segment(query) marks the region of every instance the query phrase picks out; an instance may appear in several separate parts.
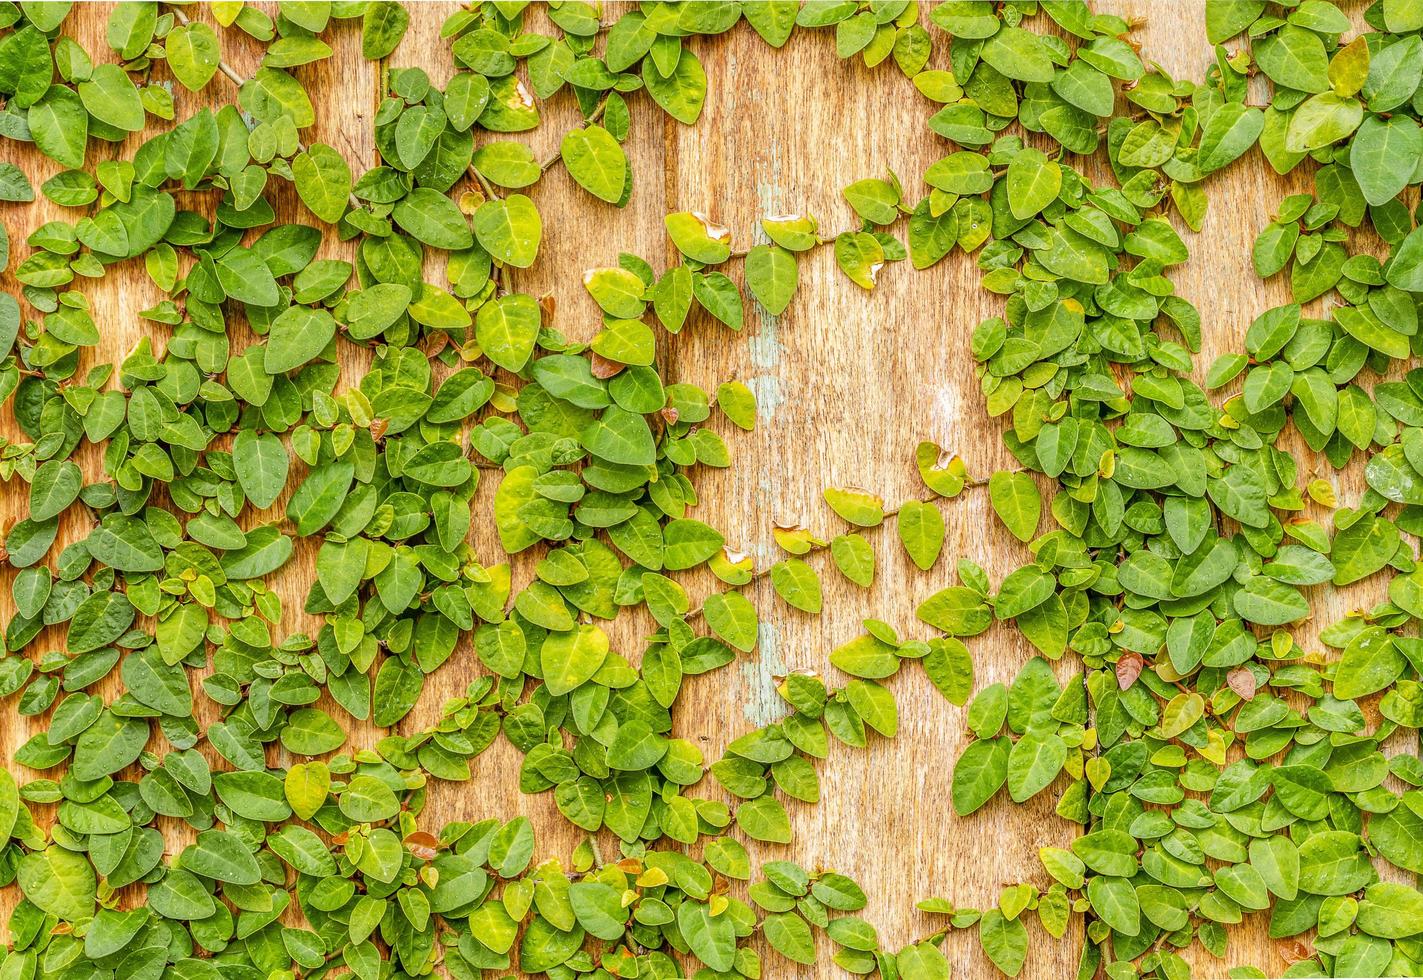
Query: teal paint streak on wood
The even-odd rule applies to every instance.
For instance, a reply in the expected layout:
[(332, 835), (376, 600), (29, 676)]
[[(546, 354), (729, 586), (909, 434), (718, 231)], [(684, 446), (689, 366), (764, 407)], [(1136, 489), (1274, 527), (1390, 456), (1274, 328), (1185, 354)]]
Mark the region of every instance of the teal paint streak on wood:
[(762, 620), (759, 628), (755, 659), (741, 663), (741, 671), (747, 687), (747, 699), (743, 709), (746, 719), (758, 728), (777, 721), (787, 713), (787, 707), (777, 692), (775, 678), (786, 674), (786, 666), (779, 649), (779, 631), (774, 624)]

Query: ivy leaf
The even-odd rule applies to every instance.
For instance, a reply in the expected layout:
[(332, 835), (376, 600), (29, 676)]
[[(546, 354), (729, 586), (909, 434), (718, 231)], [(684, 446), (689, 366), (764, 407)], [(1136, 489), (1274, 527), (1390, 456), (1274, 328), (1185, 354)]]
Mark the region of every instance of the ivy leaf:
[[(395, 206), (392, 216), (403, 229), (421, 242), (434, 248), (456, 251), (469, 248), (473, 243), (473, 236), (465, 218), (453, 201), (433, 188), (421, 187), (414, 190)], [(484, 232), (480, 232), (480, 242), (490, 253), (511, 264), (524, 267), (531, 263), (537, 250), (537, 210), (532, 211), (534, 226), (532, 248), (527, 262), (513, 261), (506, 256), (528, 245), (527, 241), (513, 237), (520, 232), (507, 222), (526, 219), (510, 217), (507, 201), (490, 201), (480, 206), (475, 215), (476, 230), (480, 227), (481, 215), (487, 221), (505, 221), (490, 231), (491, 239), (499, 241), (502, 252), (497, 252), (485, 239)], [(516, 211), (522, 213), (522, 206), (516, 206)]]
[(620, 202), (629, 177), (629, 169), (626, 155), (620, 144), (602, 126), (591, 124), (585, 128), (569, 130), (561, 142), (561, 156), (569, 173), (578, 184), (601, 200), (616, 204)]
[(293, 157), (292, 168), (298, 193), (302, 201), (318, 218), (333, 224), (339, 221), (345, 212), (352, 185), (351, 171), (343, 156), (333, 148), (323, 143), (315, 143), (305, 152)]
[(25, 855), (17, 861), (17, 877), (22, 895), (43, 912), (71, 922), (89, 918), (94, 914), (97, 886), (96, 874), (89, 861), (83, 854), (54, 845)]
[(540, 654), (545, 683), (551, 696), (567, 694), (590, 679), (602, 665), (608, 654), (609, 644), (607, 635), (596, 626), (584, 625), (570, 631), (551, 634), (544, 642)]
[(1371, 205), (1378, 206), (1393, 199), (1407, 186), (1413, 175), (1409, 162), (1423, 155), (1423, 132), (1414, 120), (1401, 115), (1386, 119), (1370, 114), (1362, 123), (1350, 144), (1350, 168), (1366, 201)]
[(373, 61), (387, 57), (395, 51), (406, 33), (409, 23), (409, 15), (404, 6), (394, 0), (374, 0), (365, 7), (362, 23), (362, 54), (365, 59)]
[(964, 751), (954, 765), (951, 796), (955, 812), (960, 816), (965, 816), (975, 811), (987, 802), (1008, 779), (1011, 742), (1006, 736), (992, 739), (974, 741)]
[(490, 301), (481, 306), (475, 318), (475, 336), (486, 357), (499, 366), (514, 372), (522, 370), (532, 355), (542, 318), (540, 307), (534, 298), (526, 294), (509, 294)]
[(529, 198), (521, 194), (512, 194), (507, 199), (487, 201), (476, 210), (474, 217), (474, 230), (480, 244), (498, 261), (517, 268), (529, 268), (537, 256), (542, 233), (542, 222), (538, 210)]
[(285, 373), (304, 364), (320, 354), (332, 340), (336, 331), (336, 322), (327, 310), (298, 306), (293, 306), (284, 311), (272, 323), (265, 350), (263, 365), (268, 374)]
[(653, 54), (643, 59), (642, 78), (652, 99), (677, 121), (689, 126), (696, 123), (702, 111), (707, 91), (707, 78), (700, 61), (690, 49), (683, 47), (672, 72), (666, 76), (658, 70)]
[(822, 591), (820, 578), (812, 567), (801, 559), (791, 558), (777, 563), (771, 567), (772, 584), (778, 595), (791, 606), (812, 613), (819, 613), (822, 608)]
[(216, 32), (206, 23), (194, 22), (190, 24), (176, 26), (169, 32), (164, 42), (168, 65), (179, 82), (190, 91), (197, 92), (203, 89), (217, 71), (221, 58), (221, 44)]
[(1062, 186), (1061, 166), (1050, 160), (1040, 150), (1025, 148), (1014, 155), (1008, 166), (1007, 177), (1008, 199), (1013, 216), (1020, 221), (1031, 218), (1056, 199)]
[(736, 946), (735, 928), (731, 916), (725, 913), (713, 916), (707, 904), (686, 899), (680, 905), (677, 912), (677, 927), (694, 955), (713, 971), (726, 972), (731, 970), (735, 960)]
[(995, 513), (1012, 534), (1022, 542), (1030, 542), (1035, 535), (1041, 513), (1041, 499), (1035, 482), (1031, 476), (1024, 472), (997, 471), (991, 476), (989, 482), (990, 501)]
[(809, 926), (803, 918), (794, 912), (771, 914), (762, 921), (761, 928), (767, 942), (779, 953), (792, 961), (806, 965), (815, 964), (815, 954), (814, 941)]
[(83, 168), (89, 126), (89, 114), (75, 91), (59, 85), (52, 85), (41, 100), (30, 106), (27, 115), (27, 122), (30, 133), (40, 151), (65, 167), (76, 169)]
[(922, 570), (927, 570), (933, 566), (937, 559), (944, 543), (945, 527), (942, 514), (935, 504), (912, 500), (902, 505), (898, 515), (897, 528), (900, 540), (911, 559)]
[(747, 284), (756, 300), (773, 316), (778, 316), (787, 308), (796, 290), (798, 279), (798, 268), (792, 253), (778, 246), (770, 245), (758, 245), (751, 249), (746, 258), (746, 270)]
[(1007, 919), (998, 909), (990, 909), (984, 913), (978, 924), (979, 942), (985, 953), (998, 969), (1008, 977), (1016, 977), (1022, 968), (1026, 958), (1028, 939), (1026, 928), (1019, 919)]

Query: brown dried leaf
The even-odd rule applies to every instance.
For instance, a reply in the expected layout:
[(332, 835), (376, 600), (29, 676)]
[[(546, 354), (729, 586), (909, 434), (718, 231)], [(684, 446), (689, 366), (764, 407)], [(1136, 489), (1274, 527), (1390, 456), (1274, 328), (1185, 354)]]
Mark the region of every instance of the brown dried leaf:
[(436, 857), (439, 847), (438, 839), (428, 832), (416, 831), (407, 836), (404, 841), (405, 844), (415, 856), (423, 860), (432, 860)]
[(595, 378), (605, 380), (618, 374), (624, 369), (625, 365), (605, 358), (595, 352), (590, 355), (591, 372)]
[(1252, 671), (1245, 667), (1238, 667), (1229, 671), (1227, 677), (1227, 682), (1231, 690), (1235, 692), (1244, 702), (1253, 699), (1257, 690), (1257, 681)]
[(1276, 941), (1275, 945), (1280, 956), (1289, 964), (1308, 959), (1314, 954), (1307, 945), (1298, 939), (1282, 939)]
[(1127, 652), (1116, 662), (1116, 674), (1120, 690), (1126, 690), (1135, 682), (1142, 672), (1144, 661), (1140, 654), (1133, 652)]

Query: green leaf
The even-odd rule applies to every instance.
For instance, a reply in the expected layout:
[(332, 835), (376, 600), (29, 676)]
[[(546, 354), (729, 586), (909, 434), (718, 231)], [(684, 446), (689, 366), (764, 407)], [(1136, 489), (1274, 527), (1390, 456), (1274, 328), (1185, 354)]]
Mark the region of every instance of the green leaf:
[(596, 626), (584, 625), (567, 632), (550, 634), (543, 644), (540, 655), (544, 680), (550, 695), (557, 696), (568, 693), (592, 678), (607, 657), (609, 649), (608, 636)]
[(116, 129), (132, 132), (140, 131), (145, 123), (145, 112), (136, 86), (120, 66), (111, 64), (102, 64), (94, 67), (88, 79), (77, 86), (82, 105), (94, 119)]
[(831, 542), (831, 554), (837, 568), (846, 578), (863, 588), (867, 588), (873, 583), (875, 572), (875, 558), (873, 550), (863, 537), (855, 533), (847, 533), (836, 537)]
[(777, 563), (770, 568), (773, 586), (778, 595), (791, 606), (812, 613), (820, 613), (823, 601), (820, 578), (813, 568), (805, 562), (795, 558), (790, 558)]
[(1251, 45), (1256, 61), (1262, 71), (1279, 86), (1309, 93), (1323, 93), (1329, 88), (1328, 59), (1323, 42), (1318, 34), (1288, 23), (1276, 33), (1260, 39)]
[(1026, 82), (1046, 83), (1052, 81), (1054, 69), (1049, 47), (1040, 36), (1020, 27), (1005, 26), (985, 42), (980, 55), (986, 63), (1008, 78)]
[(1366, 887), (1363, 901), (1359, 903), (1356, 923), (1363, 932), (1386, 939), (1400, 939), (1423, 932), (1423, 896), (1414, 888), (1394, 882), (1377, 882)]
[(615, 941), (623, 936), (627, 913), (622, 904), (620, 891), (603, 882), (586, 880), (572, 883), (568, 888), (569, 903), (578, 923), (594, 937), (607, 941)]
[(730, 971), (735, 961), (736, 951), (736, 934), (732, 916), (724, 912), (714, 917), (705, 903), (685, 899), (677, 909), (677, 927), (693, 954), (711, 969), (720, 972)]
[(730, 254), (729, 230), (713, 223), (702, 213), (684, 211), (667, 215), (664, 219), (664, 225), (674, 244), (682, 254), (695, 261), (707, 265), (714, 265), (726, 261)]
[(475, 318), (475, 336), (486, 357), (495, 364), (513, 372), (522, 371), (532, 355), (542, 318), (542, 312), (536, 300), (527, 294), (516, 293), (498, 297), (481, 306)]
[(285, 797), (295, 814), (303, 820), (310, 820), (326, 801), (331, 783), (330, 771), (324, 762), (308, 762), (292, 765), (286, 775), (284, 782)]
[(1361, 849), (1358, 835), (1345, 831), (1320, 831), (1305, 839), (1299, 847), (1300, 869), (1300, 890), (1308, 894), (1330, 896), (1346, 895), (1359, 890), (1375, 881), (1377, 874), (1367, 856)]
[(1068, 752), (1066, 744), (1060, 736), (1050, 732), (1029, 732), (1015, 743), (1009, 755), (1007, 780), (1011, 798), (1016, 802), (1023, 802), (1051, 784), (1064, 765)]
[(343, 461), (335, 461), (318, 466), (312, 470), (290, 499), (286, 511), (288, 519), (295, 523), (298, 536), (312, 535), (331, 521), (344, 503), (354, 475), (354, 464)]
[(352, 778), (340, 795), (338, 800), (341, 813), (357, 823), (375, 823), (389, 819), (399, 812), (400, 804), (393, 790), (377, 776), (361, 774)]
[(583, 129), (575, 128), (566, 133), (561, 144), (561, 156), (569, 173), (580, 186), (601, 200), (615, 204), (620, 202), (629, 178), (629, 169), (626, 155), (620, 144), (602, 126), (591, 124)]
[(183, 851), (181, 861), (184, 868), (204, 877), (235, 885), (253, 885), (261, 880), (261, 872), (255, 857), (245, 844), (234, 835), (226, 831), (213, 829), (198, 834), (195, 842)]
[[(395, 206), (391, 217), (414, 238), (431, 247), (454, 251), (469, 248), (473, 243), (473, 235), (465, 218), (453, 201), (433, 188), (421, 187), (414, 190)], [(506, 257), (514, 250), (528, 246), (527, 242), (515, 237), (528, 232), (517, 230), (511, 222), (526, 220), (511, 216), (508, 203), (496, 200), (482, 204), (475, 214), (475, 224), (482, 244), (489, 252), (502, 260), (521, 267), (531, 264), (538, 245), (538, 213), (528, 204), (534, 225), (532, 245), (526, 263)], [(488, 222), (504, 222), (492, 226), (491, 241), (497, 237), (502, 251), (497, 251), (486, 239), (480, 224), (482, 220)]]
[(758, 619), (754, 606), (743, 594), (733, 591), (712, 593), (704, 602), (703, 613), (707, 623), (714, 633), (732, 647), (747, 652), (755, 647), (758, 630)]
[(814, 941), (809, 926), (803, 918), (794, 912), (770, 914), (763, 921), (761, 927), (767, 942), (779, 953), (794, 962), (809, 965), (816, 963)]
[(898, 207), (900, 196), (894, 185), (885, 180), (871, 178), (855, 182), (844, 189), (844, 196), (858, 215), (872, 224), (887, 225), (895, 221), (899, 214)]
[(362, 23), (362, 54), (365, 59), (375, 61), (391, 55), (399, 45), (405, 34), (409, 23), (409, 15), (403, 5), (393, 0), (375, 0), (366, 5)]
[(1041, 500), (1035, 481), (1027, 472), (998, 471), (991, 476), (989, 482), (990, 499), (994, 512), (1013, 535), (1025, 543), (1031, 540), (1036, 533), (1041, 511)]
[(655, 102), (676, 120), (686, 125), (694, 125), (701, 114), (706, 97), (707, 80), (703, 67), (693, 51), (683, 47), (674, 69), (669, 75), (664, 75), (657, 69), (652, 54), (643, 60), (642, 77), (649, 93)]
[(290, 463), (287, 452), (279, 437), (269, 433), (260, 434), (250, 429), (243, 429), (237, 436), (233, 444), (233, 460), (239, 483), (250, 502), (261, 511), (272, 505), (285, 489)]
[(150, 732), (147, 723), (141, 719), (117, 717), (105, 709), (98, 719), (84, 731), (76, 744), (73, 765), (70, 771), (78, 779), (95, 780), (119, 771), (133, 762), (142, 753)]
[(474, 231), (480, 244), (498, 261), (517, 268), (529, 268), (537, 256), (542, 233), (542, 222), (538, 210), (529, 198), (521, 194), (512, 194), (506, 198), (487, 201), (476, 210), (474, 217)]
[(876, 527), (884, 520), (884, 505), (882, 499), (863, 490), (831, 487), (826, 489), (823, 493), (824, 498), (835, 513), (848, 522), (859, 527)]
[(845, 232), (836, 237), (834, 244), (834, 253), (838, 267), (857, 285), (869, 291), (875, 287), (878, 274), (885, 261), (884, 248), (876, 237), (864, 232)]
[(1264, 114), (1258, 109), (1235, 102), (1227, 102), (1212, 114), (1202, 134), (1196, 161), (1197, 166), (1203, 171), (1218, 170), (1240, 157), (1255, 144), (1264, 127)]
[(942, 550), (945, 534), (945, 526), (942, 514), (936, 505), (911, 499), (901, 506), (897, 521), (897, 529), (900, 540), (911, 559), (922, 570), (927, 570), (933, 566)]
[(344, 215), (352, 186), (351, 171), (343, 156), (333, 148), (323, 143), (313, 143), (306, 152), (298, 154), (292, 161), (292, 168), (298, 193), (301, 199), (314, 215), (326, 222), (334, 224)]
[(1412, 179), (1414, 168), (1408, 164), (1423, 154), (1423, 133), (1415, 121), (1404, 116), (1395, 116), (1387, 119), (1370, 114), (1362, 123), (1350, 144), (1349, 165), (1365, 199), (1370, 205), (1378, 206), (1396, 197)]
[(328, 311), (316, 308), (293, 306), (281, 313), (272, 323), (265, 350), (263, 367), (270, 374), (284, 373), (299, 367), (320, 354), (335, 336), (336, 322)]
[(164, 42), (169, 67), (179, 82), (190, 91), (197, 92), (204, 88), (218, 69), (221, 58), (221, 44), (216, 32), (206, 23), (195, 22), (174, 27), (168, 34)]
[(791, 838), (791, 830), (788, 817), (781, 803), (772, 796), (763, 796), (757, 799), (747, 801), (737, 808), (735, 817), (738, 828), (748, 836), (759, 841), (774, 843), (788, 843)]
[(53, 84), (40, 100), (28, 108), (27, 123), (31, 136), (40, 151), (63, 166), (75, 169), (83, 168), (89, 125), (89, 115), (79, 97), (73, 90)]
[(1348, 645), (1334, 668), (1334, 696), (1342, 700), (1355, 700), (1386, 688), (1401, 676), (1408, 662), (1397, 648), (1391, 636), (1380, 628), (1375, 626), (1362, 630)]
[(1333, 584), (1337, 586), (1347, 585), (1365, 578), (1384, 567), (1393, 557), (1397, 550), (1400, 538), (1398, 529), (1390, 520), (1371, 514), (1367, 514), (1335, 535), (1331, 556), (1336, 569)]
[(793, 253), (776, 245), (757, 245), (749, 251), (746, 258), (746, 282), (753, 296), (772, 316), (778, 316), (785, 311), (796, 289), (798, 280), (798, 269)]
[(646, 309), (646, 286), (635, 273), (623, 268), (600, 268), (587, 270), (584, 274), (583, 281), (585, 288), (606, 314), (613, 318), (633, 319), (641, 317)]
[(1141, 928), (1141, 909), (1136, 890), (1128, 879), (1103, 875), (1089, 879), (1087, 886), (1087, 896), (1094, 910), (1102, 920), (1115, 931), (1125, 936), (1139, 935)]
[(625, 465), (652, 465), (656, 459), (656, 449), (651, 431), (644, 417), (614, 405), (609, 407), (582, 432), (580, 440), (590, 454), (611, 463)]
[(1014, 155), (1008, 167), (1007, 174), (1008, 203), (1014, 218), (1023, 221), (1035, 215), (1057, 198), (1062, 186), (1061, 167), (1037, 149), (1025, 148)]
[(1342, 97), (1333, 92), (1323, 92), (1313, 96), (1297, 108), (1291, 118), (1285, 140), (1286, 149), (1291, 152), (1308, 152), (1327, 146), (1347, 137), (1360, 125), (1364, 110), (1357, 99)]
[(978, 927), (980, 945), (988, 957), (1001, 972), (1010, 977), (1016, 977), (1023, 965), (1026, 958), (1028, 939), (1026, 928), (1019, 919), (1007, 919), (998, 909), (990, 909), (983, 914)]
[(954, 810), (960, 816), (965, 816), (975, 811), (987, 802), (1008, 779), (1011, 742), (1006, 736), (992, 739), (974, 741), (962, 752), (954, 766), (951, 793)]
[(23, 896), (44, 912), (67, 922), (75, 922), (92, 916), (95, 910), (97, 881), (94, 869), (83, 855), (52, 844), (43, 850), (24, 855), (17, 862), (17, 877)]
[(907, 946), (896, 955), (896, 964), (900, 980), (949, 980), (951, 975), (949, 963), (937, 946), (927, 942)]
[(30, 519), (34, 521), (45, 521), (57, 516), (66, 509), (77, 499), (83, 486), (82, 472), (77, 464), (69, 460), (51, 460), (42, 464), (34, 474), (29, 493)]

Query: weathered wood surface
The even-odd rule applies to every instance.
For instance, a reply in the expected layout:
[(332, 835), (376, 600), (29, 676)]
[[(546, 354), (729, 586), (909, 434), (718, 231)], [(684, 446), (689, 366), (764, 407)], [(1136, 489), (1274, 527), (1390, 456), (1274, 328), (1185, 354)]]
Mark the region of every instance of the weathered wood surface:
[[(925, 438), (961, 453), (976, 476), (1011, 465), (997, 421), (986, 417), (967, 345), (971, 329), (1002, 302), (981, 289), (973, 260), (956, 254), (925, 273), (900, 264), (885, 271), (873, 295), (848, 282), (823, 248), (802, 264), (800, 291), (785, 315), (772, 319), (749, 303), (746, 329), (738, 334), (700, 316), (661, 352), (672, 378), (709, 387), (735, 377), (750, 385), (760, 400), (761, 422), (751, 435), (722, 427), (735, 459), (730, 470), (698, 473), (698, 513), (764, 567), (776, 559), (773, 521), (803, 521), (817, 532), (838, 533), (839, 522), (819, 496), (826, 486), (863, 486), (894, 502), (921, 494), (912, 451)], [(662, 269), (672, 256), (660, 220), (667, 211), (696, 208), (729, 226), (738, 249), (760, 241), (756, 217), (774, 213), (811, 213), (829, 234), (854, 225), (839, 188), (891, 168), (917, 197), (918, 175), (947, 149), (923, 124), (932, 109), (890, 63), (873, 70), (836, 59), (829, 33), (800, 31), (782, 51), (773, 51), (743, 25), (725, 35), (692, 41), (710, 77), (706, 109), (695, 129), (670, 122), (641, 95), (631, 98), (634, 193), (623, 211), (595, 203), (556, 166), (531, 194), (544, 215), (545, 239), (536, 267), (513, 277), (516, 289), (557, 298), (557, 327), (580, 338), (595, 331), (599, 314), (579, 283), (585, 267), (615, 264), (619, 251), (634, 252)], [(861, 751), (836, 747), (821, 768), (823, 803), (790, 804), (795, 842), (752, 849), (756, 859), (789, 858), (853, 875), (871, 897), (866, 913), (889, 948), (932, 934), (944, 921), (915, 912), (915, 901), (934, 894), (985, 908), (1002, 887), (1025, 877), (1046, 886), (1036, 849), (1070, 842), (1075, 827), (1054, 815), (1050, 792), (1021, 808), (999, 799), (968, 818), (956, 818), (948, 801), (952, 763), (967, 741), (964, 719), (912, 665), (891, 683), (901, 710), (900, 735)], [(829, 572), (821, 617), (790, 611), (762, 581), (752, 593), (765, 621), (757, 650), (732, 666), (689, 682), (677, 707), (676, 734), (695, 740), (711, 762), (731, 739), (779, 716), (775, 679), (793, 669), (832, 673), (827, 654), (872, 615), (918, 636), (914, 604), (951, 581), (956, 557), (974, 558), (998, 578), (1026, 560), (1027, 551), (994, 522), (981, 490), (942, 505), (949, 530), (942, 558), (928, 574), (913, 568), (888, 530), (871, 532), (880, 568), (874, 588), (864, 591)], [(1260, 310), (1287, 301), (1283, 282), (1259, 283), (1249, 265), (1249, 246), (1283, 194), (1307, 189), (1307, 176), (1277, 177), (1254, 151), (1209, 185), (1211, 208), (1192, 261), (1174, 275), (1180, 293), (1198, 305), (1205, 321), (1200, 374), (1217, 353), (1238, 348), (1245, 327)], [(371, 129), (384, 67), (361, 59), (358, 29), (345, 23), (327, 31), (334, 57), (296, 71), (317, 103), (318, 121), (302, 138), (336, 146), (359, 172), (377, 162)], [(580, 836), (556, 811), (551, 794), (524, 797), (517, 790), (518, 754), (503, 741), (474, 761), (472, 782), (433, 786), (423, 824), (526, 813), (537, 825), (540, 855), (566, 857)], [(1211, 59), (1200, 0), (1121, 0), (1099, 6), (1138, 19), (1142, 55), (1178, 77), (1199, 77)], [(96, 362), (117, 361), (145, 336), (160, 350), (167, 331), (136, 314), (162, 297), (135, 262), (84, 284), (103, 336)], [(424, 67), (439, 85), (453, 70), (438, 28), (454, 3), (414, 4), (410, 31), (387, 65)], [(972, 643), (977, 685), (1010, 680), (1033, 651), (1014, 631), (996, 628)], [(415, 732), (437, 719), (443, 699), (460, 694), (478, 669), (466, 642), (426, 686), (424, 700), (399, 728)], [(285, 631), (314, 630), (319, 624), (301, 612), (317, 544), (308, 540), (273, 581), (285, 600)], [(1064, 941), (1054, 943), (1033, 923), (1025, 977), (1073, 976), (1083, 935), (1077, 923)], [(1257, 913), (1233, 930), (1228, 965), (1250, 963), (1274, 974), (1287, 965)], [(48, 219), (77, 216), (42, 200), (0, 210), (20, 262), (27, 233)], [(577, 117), (571, 96), (560, 94), (531, 138), (536, 157), (546, 158)], [(64, 29), (101, 58), (108, 4), (76, 7)], [(988, 976), (992, 972), (971, 931), (951, 934), (946, 947), (957, 977)], [(1377, 583), (1323, 598), (1314, 619), (1321, 624), (1379, 597)], [(489, 516), (492, 479), (476, 497), (475, 547), (486, 562), (501, 556)], [(0, 726), (0, 756), (7, 757), (47, 721), (19, 716), (10, 703)], [(221, 74), (198, 97), (175, 85), (179, 118), (236, 96)], [(226, 59), (245, 78), (261, 54), (237, 30), (221, 31)], [(616, 647), (635, 658), (651, 621), (627, 615), (611, 629)], [(57, 165), (6, 140), (0, 158), (19, 163), (38, 185)], [(27, 514), (27, 487), (16, 480), (0, 491), (0, 521), (6, 527)], [(767, 960), (767, 977), (806, 978), (837, 973), (823, 947), (821, 966), (798, 969), (779, 957)], [(275, 195), (279, 220), (314, 221), (284, 186)], [(342, 344), (343, 383), (352, 384), (369, 360), (365, 351)], [(89, 530), (73, 507), (52, 553)], [(11, 569), (0, 570), (0, 621), (12, 616)], [(384, 732), (353, 722), (350, 748), (372, 745)], [(91, 140), (89, 162), (134, 150), (134, 137), (110, 151)], [(1224, 975), (1225, 965), (1196, 950), (1199, 976)], [(1359, 473), (1335, 479), (1344, 502), (1362, 490)], [(100, 475), (99, 453), (87, 448), (80, 459), (90, 480)], [(515, 587), (532, 578), (532, 558), (515, 559)], [(9, 404), (0, 412), (0, 434), (19, 435)], [(325, 255), (350, 258), (352, 246), (329, 237)], [(170, 856), (186, 842), (181, 828), (171, 823)], [(1081, 669), (1070, 655), (1057, 665), (1063, 680)], [(250, 339), (244, 324), (233, 324), (234, 349)], [(33, 648), (57, 647), (63, 636), (50, 631)], [(1076, 162), (1105, 180), (1102, 160)], [(286, 501), (248, 523), (281, 515)], [(0, 916), (14, 903), (10, 890), (0, 898)], [(100, 693), (118, 694), (116, 675)], [(10, 766), (21, 781), (38, 775)]]

